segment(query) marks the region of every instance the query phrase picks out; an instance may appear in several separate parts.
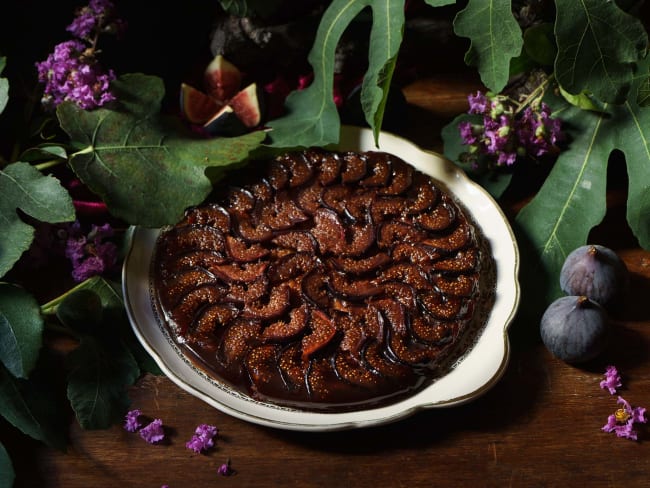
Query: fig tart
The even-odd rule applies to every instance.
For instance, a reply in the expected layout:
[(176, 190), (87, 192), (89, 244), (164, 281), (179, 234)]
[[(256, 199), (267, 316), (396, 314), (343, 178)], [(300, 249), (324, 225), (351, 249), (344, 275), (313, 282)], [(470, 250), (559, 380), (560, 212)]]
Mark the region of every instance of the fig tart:
[(339, 152), (310, 149), (285, 154), (247, 167), (229, 175), (208, 203), (187, 210), (181, 222), (162, 230), (155, 247), (152, 265), (152, 298), (159, 318), (186, 356), (198, 368), (253, 399), (278, 405), (312, 410), (345, 411), (397, 401), (446, 373), (469, 349), (487, 319), (494, 300), (495, 271), (488, 244), (475, 220), (443, 185), (392, 154), (381, 152)]

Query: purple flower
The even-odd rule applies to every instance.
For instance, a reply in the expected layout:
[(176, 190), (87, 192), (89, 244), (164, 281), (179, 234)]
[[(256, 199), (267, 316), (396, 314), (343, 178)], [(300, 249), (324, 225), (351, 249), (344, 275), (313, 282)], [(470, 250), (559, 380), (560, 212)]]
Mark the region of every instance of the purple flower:
[(139, 433), (142, 438), (149, 443), (153, 444), (161, 441), (165, 438), (164, 430), (161, 419), (156, 419), (144, 427), (140, 429)]
[(70, 226), (65, 252), (66, 257), (71, 261), (73, 268), (72, 275), (75, 282), (81, 282), (93, 276), (99, 275), (112, 270), (117, 262), (118, 250), (116, 244), (110, 241), (105, 241), (113, 236), (114, 232), (109, 224), (98, 226), (93, 224), (89, 233), (85, 236), (78, 221)]
[(473, 114), (483, 114), (487, 111), (490, 106), (489, 102), (485, 95), (479, 91), (477, 91), (475, 96), (470, 94), (468, 97), (469, 107), (468, 113)]
[(608, 433), (615, 432), (618, 437), (627, 438), (633, 440), (637, 440), (637, 433), (634, 429), (634, 425), (638, 423), (647, 423), (645, 415), (646, 409), (643, 407), (633, 407), (626, 400), (619, 396), (617, 402), (624, 406), (616, 410), (616, 412), (608, 417), (607, 422), (602, 428), (603, 431)]
[(607, 366), (605, 374), (605, 379), (600, 382), (600, 389), (607, 389), (612, 396), (618, 391), (616, 390), (622, 386), (621, 378), (618, 371), (616, 367), (611, 365)]
[(206, 424), (201, 424), (196, 427), (195, 432), (190, 440), (186, 443), (186, 447), (197, 453), (200, 453), (214, 446), (214, 437), (218, 434), (218, 429), (214, 426)]
[(135, 409), (128, 412), (125, 417), (125, 421), (124, 426), (125, 430), (131, 432), (135, 432), (142, 427), (141, 414), (141, 410)]
[(226, 463), (222, 464), (218, 469), (217, 472), (219, 475), (226, 476), (230, 476), (236, 473), (236, 472), (231, 466), (231, 462), (229, 458)]

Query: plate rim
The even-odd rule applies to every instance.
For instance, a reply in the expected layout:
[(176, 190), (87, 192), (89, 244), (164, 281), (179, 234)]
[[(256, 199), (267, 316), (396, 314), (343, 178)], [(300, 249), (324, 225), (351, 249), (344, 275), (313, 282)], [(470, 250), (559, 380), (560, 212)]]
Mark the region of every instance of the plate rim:
[[(510, 342), (508, 332), (517, 312), (521, 292), (519, 280), (520, 255), (514, 233), (502, 209), (486, 190), (468, 177), (464, 171), (444, 156), (434, 151), (427, 150), (404, 138), (382, 130), (379, 136), (380, 147), (375, 150), (383, 151), (387, 143), (408, 147), (409, 151), (426, 155), (442, 163), (440, 170), (447, 172), (458, 185), (464, 184), (479, 194), (479, 198), (490, 204), (492, 212), (496, 211), (502, 225), (509, 233), (503, 241), (513, 245), (511, 249), (513, 260), (504, 271), (510, 274), (503, 277), (511, 285), (509, 299), (504, 306), (508, 309), (507, 317), (500, 318), (498, 330), (490, 333), (496, 336), (500, 330), (501, 351), (499, 364), (495, 364), (489, 378), (477, 387), (452, 397), (433, 401), (424, 401), (422, 397), (434, 387), (435, 382), (403, 400), (377, 407), (348, 412), (320, 412), (281, 407), (251, 399), (237, 392), (228, 392), (251, 403), (248, 410), (237, 408), (231, 403), (227, 404), (215, 398), (209, 387), (210, 383), (214, 386), (215, 380), (182, 357), (177, 357), (201, 378), (199, 387), (196, 378), (188, 379), (183, 378), (189, 371), (180, 372), (161, 353), (150, 340), (139, 321), (142, 315), (141, 304), (134, 303), (141, 300), (142, 286), (131, 283), (130, 266), (136, 256), (138, 240), (156, 238), (159, 229), (130, 226), (126, 239), (127, 249), (122, 268), (122, 289), (127, 316), (136, 337), (166, 376), (182, 389), (215, 408), (234, 417), (260, 425), (288, 430), (309, 431), (331, 431), (374, 426), (394, 422), (426, 409), (450, 407), (463, 404), (480, 397), (494, 386), (504, 374), (510, 359)], [(341, 140), (333, 149), (346, 149), (346, 144), (356, 144), (352, 141), (375, 141), (371, 129), (342, 125)], [(175, 354), (182, 356), (169, 337), (162, 337), (175, 350)], [(149, 267), (147, 263), (146, 295), (149, 296)], [(153, 314), (153, 319), (158, 322), (150, 302), (150, 310), (145, 310), (144, 315)], [(297, 418), (284, 421), (282, 412)], [(400, 154), (395, 154), (414, 166), (419, 167)], [(472, 210), (468, 208), (472, 216), (480, 226), (479, 220)], [(471, 354), (471, 349), (469, 354), (460, 360), (461, 365)], [(154, 328), (164, 334), (157, 322)], [(450, 182), (443, 179), (442, 183), (448, 186)], [(257, 413), (257, 408), (262, 409), (261, 413)], [(465, 201), (460, 201), (467, 207)]]

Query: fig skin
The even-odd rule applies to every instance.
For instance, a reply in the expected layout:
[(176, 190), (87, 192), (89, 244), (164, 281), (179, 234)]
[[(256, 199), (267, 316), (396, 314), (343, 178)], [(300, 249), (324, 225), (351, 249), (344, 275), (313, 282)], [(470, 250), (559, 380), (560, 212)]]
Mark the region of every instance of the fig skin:
[(560, 286), (566, 295), (584, 295), (597, 302), (606, 308), (612, 307), (619, 302), (626, 290), (629, 279), (629, 273), (624, 263), (614, 251), (604, 246), (598, 245), (585, 245), (575, 249), (567, 257), (560, 272)]
[(540, 324), (541, 339), (547, 348), (555, 357), (571, 364), (581, 363), (591, 360), (600, 354), (606, 346), (610, 328), (607, 313), (601, 305), (585, 296), (566, 296), (557, 299), (549, 305), (542, 317)]

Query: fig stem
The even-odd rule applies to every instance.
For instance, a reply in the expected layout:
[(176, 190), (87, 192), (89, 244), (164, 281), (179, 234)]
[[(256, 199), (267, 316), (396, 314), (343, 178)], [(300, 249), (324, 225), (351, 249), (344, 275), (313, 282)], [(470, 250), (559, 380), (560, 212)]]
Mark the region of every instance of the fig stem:
[(577, 299), (576, 303), (576, 307), (579, 308), (583, 308), (588, 307), (590, 303), (590, 299), (586, 296), (579, 296)]

